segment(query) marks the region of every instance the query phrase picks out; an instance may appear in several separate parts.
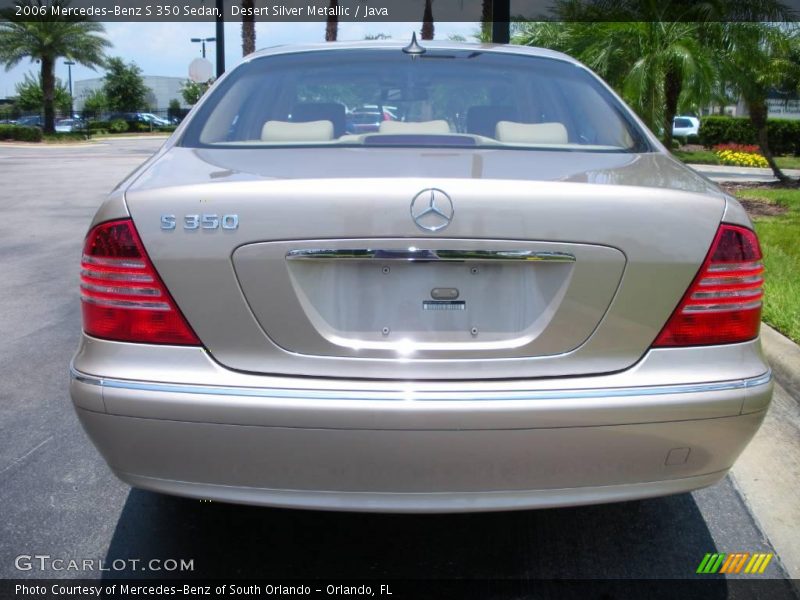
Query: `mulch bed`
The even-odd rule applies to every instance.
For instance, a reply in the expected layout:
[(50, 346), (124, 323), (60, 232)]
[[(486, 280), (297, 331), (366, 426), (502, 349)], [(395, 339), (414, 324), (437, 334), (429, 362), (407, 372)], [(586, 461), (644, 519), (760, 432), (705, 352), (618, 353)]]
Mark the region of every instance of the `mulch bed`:
[[(774, 216), (778, 216), (787, 213), (789, 208), (765, 200), (737, 198), (751, 217)], [(737, 191), (742, 189), (773, 188), (779, 188), (784, 187), (779, 182), (771, 183), (743, 182), (741, 183), (723, 183), (719, 185), (728, 193), (735, 196)]]

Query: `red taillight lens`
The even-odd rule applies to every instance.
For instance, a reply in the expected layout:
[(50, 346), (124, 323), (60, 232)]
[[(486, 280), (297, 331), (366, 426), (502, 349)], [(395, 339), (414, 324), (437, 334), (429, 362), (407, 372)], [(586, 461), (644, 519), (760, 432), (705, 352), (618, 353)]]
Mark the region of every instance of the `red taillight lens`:
[(732, 343), (750, 340), (758, 336), (763, 292), (763, 273), (762, 256), (758, 240), (754, 232), (743, 227), (723, 224), (719, 229), (703, 266), (664, 328), (653, 345), (657, 347), (706, 345)]
[(127, 219), (103, 223), (94, 228), (86, 238), (81, 265), (81, 295), (84, 332), (95, 337), (130, 342), (190, 345), (200, 345), (199, 341), (175, 304), (148, 257), (131, 220)]

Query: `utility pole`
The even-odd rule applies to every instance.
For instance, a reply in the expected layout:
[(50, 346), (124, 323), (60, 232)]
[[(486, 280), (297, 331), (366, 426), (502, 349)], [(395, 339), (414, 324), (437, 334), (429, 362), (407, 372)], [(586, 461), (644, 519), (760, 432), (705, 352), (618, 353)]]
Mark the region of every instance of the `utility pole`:
[(191, 41), (195, 43), (202, 43), (202, 56), (205, 60), (206, 56), (206, 42), (212, 42), (216, 41), (216, 37), (211, 37), (207, 38), (191, 38)]
[(492, 42), (499, 44), (506, 44), (510, 43), (510, 0), (494, 0), (492, 4)]
[(68, 84), (70, 101), (69, 108), (69, 118), (71, 119), (73, 116), (73, 91), (71, 71), (71, 67), (77, 63), (68, 60), (64, 63), (68, 68)]
[(217, 78), (221, 77), (225, 70), (225, 54), (224, 23), (224, 0), (216, 0), (217, 15), (216, 20), (216, 68)]

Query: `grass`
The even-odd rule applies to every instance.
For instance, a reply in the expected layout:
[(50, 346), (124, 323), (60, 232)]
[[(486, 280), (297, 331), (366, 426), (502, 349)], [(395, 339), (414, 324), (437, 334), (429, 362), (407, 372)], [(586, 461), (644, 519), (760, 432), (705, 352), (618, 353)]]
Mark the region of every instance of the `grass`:
[(130, 132), (112, 133), (92, 133), (92, 139), (100, 139), (120, 137), (133, 137), (131, 136), (140, 137), (165, 136), (171, 135), (172, 131), (166, 131), (138, 132), (128, 131)]
[(57, 132), (53, 134), (43, 134), (43, 143), (73, 143), (86, 141), (86, 135), (78, 132)]
[(775, 158), (776, 162), (779, 168), (784, 169), (800, 169), (800, 156), (793, 156), (780, 156)]
[(129, 132), (114, 134), (103, 134), (93, 133), (88, 140), (85, 134), (78, 132), (57, 132), (53, 134), (44, 134), (41, 142), (32, 142), (9, 140), (15, 143), (48, 144), (72, 144), (84, 142), (88, 143), (97, 139), (104, 139), (122, 137), (161, 137), (171, 135), (171, 132), (163, 132), (156, 131), (152, 132)]
[(715, 165), (720, 164), (719, 160), (712, 150), (689, 151), (673, 150), (673, 155), (684, 163), (701, 164), (706, 164)]
[(767, 217), (755, 217), (754, 222), (761, 243), (766, 271), (765, 296), (763, 315), (763, 320), (796, 342), (800, 344), (800, 189), (790, 189), (772, 187), (740, 189), (735, 192), (742, 199), (760, 200), (784, 206), (789, 210), (782, 215)]
[[(722, 164), (712, 150), (685, 151), (679, 150), (674, 150), (673, 155), (684, 163), (714, 165)], [(779, 168), (784, 169), (800, 169), (800, 157), (796, 156), (789, 155), (785, 156), (779, 156), (775, 159)]]

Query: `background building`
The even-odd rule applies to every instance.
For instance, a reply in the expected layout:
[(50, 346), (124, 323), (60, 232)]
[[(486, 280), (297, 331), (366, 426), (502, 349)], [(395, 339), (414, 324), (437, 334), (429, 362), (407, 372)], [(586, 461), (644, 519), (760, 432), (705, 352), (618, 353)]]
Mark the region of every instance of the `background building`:
[[(150, 91), (146, 100), (151, 110), (167, 110), (170, 100), (175, 99), (179, 101), (182, 108), (191, 108), (184, 101), (181, 90), (187, 79), (179, 77), (159, 76), (142, 76), (145, 85)], [(82, 111), (84, 100), (89, 94), (103, 86), (103, 77), (99, 77), (75, 81), (73, 90), (75, 110)]]
[[(768, 118), (773, 119), (800, 119), (800, 97), (793, 94), (784, 93), (773, 90), (769, 92), (767, 100)], [(701, 115), (717, 115), (722, 114), (726, 116), (737, 117), (748, 117), (749, 114), (746, 103), (740, 98), (736, 104), (732, 104), (721, 107), (717, 105), (709, 105), (701, 110)]]

